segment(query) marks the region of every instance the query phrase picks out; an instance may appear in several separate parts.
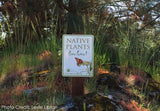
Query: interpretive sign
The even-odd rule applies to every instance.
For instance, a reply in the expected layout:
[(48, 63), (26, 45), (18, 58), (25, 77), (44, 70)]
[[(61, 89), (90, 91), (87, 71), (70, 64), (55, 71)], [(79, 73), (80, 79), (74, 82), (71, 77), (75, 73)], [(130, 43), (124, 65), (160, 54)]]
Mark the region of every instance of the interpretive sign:
[(76, 35), (66, 34), (64, 35), (63, 35), (62, 52), (62, 75), (65, 77), (92, 77), (93, 75), (94, 57), (94, 36), (92, 35)]

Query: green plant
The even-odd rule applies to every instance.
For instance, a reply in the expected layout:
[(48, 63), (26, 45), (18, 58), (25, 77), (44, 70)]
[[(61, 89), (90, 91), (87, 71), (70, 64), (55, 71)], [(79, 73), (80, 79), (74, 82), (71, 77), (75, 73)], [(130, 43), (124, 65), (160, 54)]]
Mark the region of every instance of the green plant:
[(108, 87), (109, 86), (106, 86), (104, 90), (104, 94), (108, 94), (108, 90), (109, 92)]
[[(120, 23), (119, 27), (116, 28), (116, 32), (119, 39), (118, 46), (118, 53), (119, 61), (120, 65), (129, 66), (134, 66), (144, 70), (148, 72), (151, 72), (157, 64), (152, 64), (157, 62), (154, 61), (154, 57), (156, 56), (156, 49), (154, 48), (158, 47), (156, 44), (155, 40), (154, 42), (154, 34), (151, 34), (151, 35), (144, 31), (143, 33), (137, 33), (136, 31), (136, 27), (130, 23), (130, 21), (126, 22), (128, 23), (122, 25), (120, 22), (119, 25)], [(151, 74), (153, 74), (152, 72)], [(124, 30), (125, 29), (127, 30)]]
[(106, 54), (101, 55), (97, 55), (96, 53), (95, 58), (95, 63), (100, 66), (100, 67), (106, 63)]
[(96, 87), (96, 78), (92, 77), (94, 78), (89, 78), (89, 80), (87, 80), (85, 84), (87, 88), (88, 91), (91, 92), (95, 92), (97, 88)]
[(67, 100), (67, 96), (66, 98), (65, 94), (61, 93), (57, 93), (53, 99), (53, 105), (60, 105), (65, 103), (69, 98)]
[(83, 102), (83, 111), (86, 111), (86, 102)]

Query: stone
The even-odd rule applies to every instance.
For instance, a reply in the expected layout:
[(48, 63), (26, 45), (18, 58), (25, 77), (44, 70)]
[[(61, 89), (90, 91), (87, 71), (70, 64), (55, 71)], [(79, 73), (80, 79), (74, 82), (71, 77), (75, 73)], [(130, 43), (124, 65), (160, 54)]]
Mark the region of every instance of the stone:
[(57, 110), (64, 109), (62, 110), (69, 111), (86, 111), (84, 110), (89, 111), (125, 111), (125, 109), (123, 109), (123, 107), (117, 102), (112, 100), (112, 99), (105, 97), (102, 96), (97, 94), (98, 93), (90, 93), (86, 95), (85, 96), (73, 98), (73, 100), (69, 102), (71, 103), (69, 104), (64, 105), (64, 107), (62, 107), (62, 106), (58, 108), (57, 106)]
[(35, 88), (24, 90), (23, 89), (23, 94), (27, 95), (29, 97), (34, 97), (35, 94), (38, 93), (45, 91), (47, 88), (45, 87), (35, 87)]
[(99, 74), (98, 78), (97, 79), (97, 90), (99, 91), (103, 91), (107, 88), (105, 87), (108, 87), (108, 89), (113, 90), (117, 91), (115, 90), (121, 90), (121, 89), (115, 80), (111, 75), (107, 74)]

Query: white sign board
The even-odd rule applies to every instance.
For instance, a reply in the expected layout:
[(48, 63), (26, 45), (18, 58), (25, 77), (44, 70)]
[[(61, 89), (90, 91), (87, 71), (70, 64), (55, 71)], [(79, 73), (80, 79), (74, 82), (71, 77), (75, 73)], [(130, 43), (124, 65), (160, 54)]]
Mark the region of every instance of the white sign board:
[(93, 77), (94, 58), (94, 36), (92, 35), (74, 35), (67, 34), (63, 35), (62, 52), (62, 75), (65, 77)]

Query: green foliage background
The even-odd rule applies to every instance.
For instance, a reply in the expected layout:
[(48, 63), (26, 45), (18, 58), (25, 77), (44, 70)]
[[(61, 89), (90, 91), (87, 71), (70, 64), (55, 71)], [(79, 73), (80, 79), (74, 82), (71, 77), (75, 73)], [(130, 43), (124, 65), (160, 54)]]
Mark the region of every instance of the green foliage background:
[[(62, 41), (62, 35), (65, 34), (77, 33), (80, 34), (90, 34), (94, 35), (95, 39), (95, 76), (99, 68), (103, 67), (107, 68), (109, 64), (115, 63), (120, 66), (135, 67), (142, 69), (147, 72), (151, 74), (157, 81), (160, 81), (160, 35), (159, 23), (160, 23), (157, 19), (159, 19), (160, 5), (159, 1), (153, 0), (154, 1), (145, 0), (142, 2), (135, 0), (132, 4), (132, 1), (121, 0), (119, 1), (124, 2), (123, 6), (117, 2), (113, 0), (53, 0), (14, 0), (10, 1), (5, 0), (1, 0), (0, 13), (1, 16), (0, 21), (0, 37), (3, 32), (7, 34), (5, 39), (0, 39), (0, 77), (1, 77), (17, 70), (26, 68), (39, 66), (43, 64), (43, 61), (39, 60), (36, 58), (39, 53), (45, 50), (49, 51), (54, 54), (56, 63), (51, 68), (53, 71), (53, 75), (56, 76), (58, 71), (61, 75), (61, 68), (58, 66), (61, 65)], [(95, 78), (89, 80), (89, 85), (90, 89), (96, 90), (95, 83)], [(109, 11), (111, 7), (109, 6), (115, 7), (116, 11)], [(126, 10), (122, 10), (119, 8), (124, 6), (125, 3)], [(156, 17), (152, 17), (152, 11), (154, 12)], [(63, 98), (63, 94), (57, 95), (61, 98)], [(129, 11), (135, 12), (129, 15)], [(121, 16), (126, 18), (121, 20)], [(151, 3), (153, 2), (157, 2), (157, 4)], [(141, 22), (141, 25), (138, 23)], [(16, 58), (18, 55), (18, 59)], [(106, 90), (107, 93), (107, 87)]]

